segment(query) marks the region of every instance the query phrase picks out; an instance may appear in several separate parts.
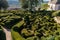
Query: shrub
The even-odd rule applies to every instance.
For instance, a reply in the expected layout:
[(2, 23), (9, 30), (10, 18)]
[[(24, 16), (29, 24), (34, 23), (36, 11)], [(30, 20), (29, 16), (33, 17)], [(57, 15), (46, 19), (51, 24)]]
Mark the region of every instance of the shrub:
[(53, 13), (52, 12), (52, 16), (56, 17), (54, 16), (60, 16), (60, 10), (57, 11)]
[[(13, 40), (35, 40), (35, 39), (38, 40), (42, 40), (41, 38), (43, 37), (44, 39), (43, 40), (45, 39), (46, 37), (46, 39), (51, 37), (54, 36), (60, 35), (59, 32), (60, 34), (60, 29), (59, 31), (60, 27), (59, 29), (60, 25), (57, 24), (54, 20), (52, 16), (53, 11), (49, 11), (43, 10), (35, 13), (33, 12), (34, 13), (26, 11), (25, 12), (23, 11), (19, 12), (21, 11), (18, 11), (14, 12), (16, 11), (11, 11), (12, 14), (3, 16), (3, 14), (1, 18), (3, 20), (0, 22), (9, 28), (12, 27), (11, 31)], [(22, 20), (19, 20), (20, 16)], [(15, 20), (16, 19), (18, 20)], [(50, 35), (51, 35), (51, 36), (50, 37)], [(32, 38), (33, 39), (31, 39), (31, 38)]]
[[(14, 26), (11, 30), (11, 32), (13, 40), (25, 40), (16, 30), (15, 32), (16, 28), (14, 27), (18, 27), (17, 30), (22, 24), (23, 26), (24, 21), (23, 20), (21, 21), (15, 25)], [(15, 28), (15, 29), (14, 30), (14, 28)]]
[(1, 28), (0, 26), (0, 40), (6, 40), (6, 38), (5, 34)]

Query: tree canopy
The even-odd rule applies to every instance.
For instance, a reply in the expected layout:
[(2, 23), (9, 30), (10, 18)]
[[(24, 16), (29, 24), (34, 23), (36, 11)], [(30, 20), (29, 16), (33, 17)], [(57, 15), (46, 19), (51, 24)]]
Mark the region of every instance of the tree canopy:
[(22, 8), (26, 8), (24, 9), (28, 8), (30, 10), (35, 9), (35, 7), (37, 7), (39, 2), (42, 2), (42, 0), (19, 0), (22, 6)]
[(0, 0), (0, 9), (4, 9), (4, 10), (8, 8), (8, 2), (5, 0)]

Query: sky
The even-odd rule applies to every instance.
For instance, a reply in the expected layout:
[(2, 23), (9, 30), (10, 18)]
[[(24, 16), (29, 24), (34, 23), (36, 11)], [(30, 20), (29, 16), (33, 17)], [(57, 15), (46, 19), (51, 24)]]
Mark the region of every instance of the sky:
[[(17, 0), (7, 0), (10, 1), (19, 1)], [(43, 1), (47, 1), (49, 0), (45, 0)]]
[(9, 1), (19, 1), (17, 0), (6, 0)]

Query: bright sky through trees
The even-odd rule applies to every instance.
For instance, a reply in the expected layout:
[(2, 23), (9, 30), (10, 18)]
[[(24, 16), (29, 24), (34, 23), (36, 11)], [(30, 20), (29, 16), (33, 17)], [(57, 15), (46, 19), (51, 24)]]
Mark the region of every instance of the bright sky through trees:
[(6, 0), (9, 1), (19, 1), (17, 0)]
[[(19, 1), (17, 0), (7, 0), (10, 1)], [(49, 0), (45, 0), (43, 1), (47, 1)]]

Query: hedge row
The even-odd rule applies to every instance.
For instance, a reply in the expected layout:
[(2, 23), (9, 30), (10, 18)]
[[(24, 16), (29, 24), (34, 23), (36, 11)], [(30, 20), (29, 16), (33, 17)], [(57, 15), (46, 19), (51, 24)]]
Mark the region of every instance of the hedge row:
[[(58, 24), (54, 20), (53, 18), (54, 17), (52, 13), (54, 13), (52, 11), (41, 11), (34, 14), (34, 13), (26, 13), (23, 15), (23, 17), (26, 20), (22, 21), (17, 24), (13, 26), (13, 28), (12, 28), (11, 33), (12, 33), (13, 40), (56, 40), (56, 38), (57, 38), (57, 40), (59, 40), (59, 38), (60, 36), (57, 38), (58, 35), (60, 35), (60, 32), (59, 32), (60, 30), (59, 30), (60, 28), (58, 29), (58, 28), (60, 25), (58, 26)], [(25, 34), (26, 37), (26, 34), (29, 36), (31, 35), (27, 31), (29, 31), (30, 32), (32, 30), (34, 31), (35, 30), (35, 33), (32, 33), (37, 35), (33, 37), (30, 37), (26, 39), (18, 32), (18, 29), (20, 32), (19, 27), (20, 29), (22, 28), (20, 28), (21, 26), (21, 24), (26, 28), (24, 28), (22, 29), (23, 31), (22, 32)], [(26, 23), (24, 24), (24, 22)], [(39, 38), (41, 38), (39, 39)], [(56, 13), (55, 13), (56, 14)], [(24, 24), (24, 25), (23, 24)], [(24, 25), (25, 25), (25, 26)], [(24, 29), (25, 29), (25, 30)], [(49, 39), (48, 39), (49, 38)]]
[(1, 28), (0, 29), (0, 40), (6, 40), (6, 38), (5, 34)]
[(13, 40), (25, 40), (18, 32), (13, 29), (17, 27), (19, 28), (24, 22), (23, 20), (21, 21), (15, 25), (13, 27), (11, 30), (11, 32)]

